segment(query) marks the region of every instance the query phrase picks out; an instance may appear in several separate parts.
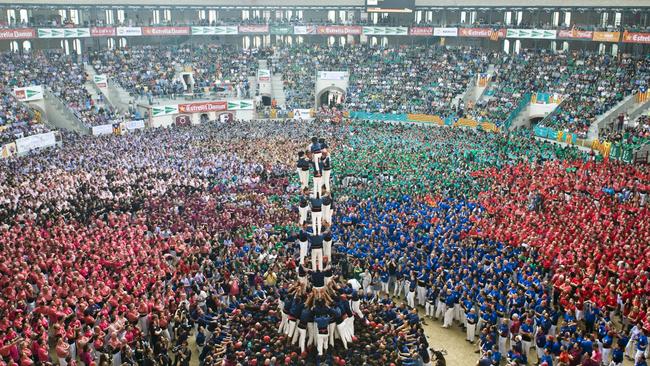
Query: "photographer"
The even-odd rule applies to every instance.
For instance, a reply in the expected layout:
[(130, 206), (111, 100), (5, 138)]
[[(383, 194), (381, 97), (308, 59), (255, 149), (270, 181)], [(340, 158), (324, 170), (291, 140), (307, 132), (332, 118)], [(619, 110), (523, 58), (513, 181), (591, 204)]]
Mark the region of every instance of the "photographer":
[(191, 357), (191, 351), (188, 346), (188, 341), (184, 341), (179, 345), (172, 349), (172, 353), (174, 353), (175, 357), (173, 366), (189, 366), (190, 361)]

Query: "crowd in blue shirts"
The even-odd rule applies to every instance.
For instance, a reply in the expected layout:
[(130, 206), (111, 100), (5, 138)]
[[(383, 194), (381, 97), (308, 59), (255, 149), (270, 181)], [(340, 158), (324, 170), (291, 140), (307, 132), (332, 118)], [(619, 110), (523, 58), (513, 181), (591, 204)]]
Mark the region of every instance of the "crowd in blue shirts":
[[(584, 312), (584, 321), (576, 321), (576, 315), (570, 310), (565, 311), (552, 300), (552, 288), (549, 284), (550, 274), (539, 265), (536, 251), (525, 246), (514, 247), (483, 238), (474, 222), (483, 211), (481, 207), (471, 202), (454, 199), (443, 199), (438, 202), (422, 202), (405, 195), (397, 198), (379, 197), (359, 200), (351, 199), (338, 203), (338, 210), (346, 213), (334, 229), (335, 249), (355, 258), (357, 267), (362, 268), (353, 273), (359, 280), (370, 299), (380, 299), (387, 292), (395, 296), (404, 296), (410, 308), (424, 307), (427, 318), (438, 319), (444, 328), (459, 327), (465, 330), (469, 342), (477, 342), (481, 365), (498, 365), (505, 360), (510, 364), (523, 365), (537, 363), (549, 365), (622, 364), (624, 351), (630, 342), (625, 332), (619, 332), (607, 314), (601, 314), (597, 308), (587, 305)], [(637, 338), (636, 347), (642, 354), (647, 351), (647, 337), (641, 332)], [(637, 356), (637, 365), (645, 365), (644, 357)], [(590, 325), (592, 329), (583, 330), (585, 324)], [(637, 354), (633, 350), (627, 354)]]

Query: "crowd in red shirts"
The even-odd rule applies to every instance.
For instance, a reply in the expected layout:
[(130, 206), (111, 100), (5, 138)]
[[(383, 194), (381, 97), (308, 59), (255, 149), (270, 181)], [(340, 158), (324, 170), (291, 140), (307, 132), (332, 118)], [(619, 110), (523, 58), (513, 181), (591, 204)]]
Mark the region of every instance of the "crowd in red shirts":
[[(619, 308), (631, 324), (641, 323), (650, 331), (650, 307), (647, 300), (650, 288), (650, 229), (648, 198), (650, 187), (650, 170), (645, 166), (624, 165), (615, 163), (575, 162), (552, 161), (539, 165), (523, 164), (496, 169), (489, 169), (475, 173), (475, 177), (492, 178), (492, 188), (479, 196), (490, 215), (481, 222), (482, 235), (500, 240), (512, 245), (526, 245), (538, 248), (541, 255), (540, 265), (553, 270), (552, 284), (555, 289), (555, 295), (564, 308), (581, 311), (586, 300), (612, 313)], [(530, 207), (536, 196), (539, 207)]]

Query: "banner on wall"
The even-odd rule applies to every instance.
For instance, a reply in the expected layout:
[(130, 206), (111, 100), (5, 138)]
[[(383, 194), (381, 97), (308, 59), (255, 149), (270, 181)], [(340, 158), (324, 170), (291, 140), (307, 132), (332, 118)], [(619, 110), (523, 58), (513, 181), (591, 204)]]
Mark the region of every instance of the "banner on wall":
[(270, 70), (266, 69), (258, 69), (257, 75), (258, 81), (262, 82), (266, 82), (270, 81), (271, 77), (271, 73)]
[(49, 133), (38, 134), (29, 136), (19, 139), (15, 141), (16, 145), (16, 149), (19, 154), (23, 154), (32, 150), (56, 145), (56, 138), (54, 132), (47, 132)]
[(591, 40), (593, 36), (593, 31), (588, 31), (572, 29), (573, 30), (559, 30), (557, 34), (557, 38), (562, 39), (576, 39)]
[(346, 80), (347, 76), (348, 78), (348, 73), (344, 71), (319, 71), (318, 74), (318, 80), (337, 80), (341, 81)]
[(30, 86), (28, 87), (18, 87), (14, 88), (14, 94), (19, 101), (31, 101), (42, 100), (44, 96), (43, 94), (43, 90), (42, 86)]
[(169, 36), (190, 35), (190, 27), (168, 26), (162, 27), (142, 27), (142, 34), (145, 36)]
[(145, 128), (145, 124), (144, 120), (133, 120), (125, 123), (125, 127), (129, 130), (132, 130), (141, 129)]
[(409, 30), (409, 35), (416, 36), (432, 36), (434, 31), (434, 27), (411, 27)]
[(535, 39), (557, 39), (557, 30), (548, 30), (526, 29), (508, 29), (507, 32), (506, 37), (509, 38)]
[(91, 128), (93, 137), (94, 136), (109, 135), (113, 133), (113, 125), (111, 124), (106, 124), (104, 125), (94, 126)]
[(227, 104), (227, 110), (250, 110), (254, 109), (254, 104), (252, 100), (238, 100), (234, 101), (228, 101)]
[(623, 35), (623, 42), (628, 43), (635, 43), (650, 44), (650, 33), (630, 32), (625, 31)]
[(312, 120), (313, 118), (311, 114), (311, 110), (309, 109), (294, 109), (293, 112), (293, 119), (296, 120)]
[(288, 35), (293, 34), (294, 30), (292, 26), (286, 26), (276, 25), (270, 27), (270, 34), (275, 35)]
[(620, 38), (620, 32), (593, 32), (593, 36), (592, 39), (593, 41), (602, 42), (618, 42)]
[(238, 29), (239, 33), (247, 34), (252, 33), (268, 33), (269, 31), (269, 26), (267, 25), (239, 25)]
[(107, 37), (116, 36), (116, 29), (113, 27), (91, 27), (90, 29), (90, 33), (92, 37)]
[(179, 113), (179, 110), (178, 105), (166, 105), (162, 106), (156, 106), (152, 107), (152, 116), (155, 117), (170, 115), (177, 114)]
[(14, 141), (10, 143), (2, 145), (1, 154), (0, 156), (3, 158), (7, 158), (15, 155), (17, 151), (16, 145)]
[(107, 86), (107, 77), (105, 74), (101, 74), (99, 75), (95, 75), (93, 76), (93, 80), (97, 87), (102, 88), (106, 88)]
[(366, 35), (408, 35), (408, 27), (383, 27), (367, 26), (363, 26), (363, 34)]
[(458, 35), (458, 28), (448, 28), (450, 27), (445, 28), (441, 28), (435, 27), (434, 30), (433, 34), (434, 36), (447, 37), (457, 37)]
[(90, 28), (38, 28), (38, 38), (81, 38), (90, 37)]
[(317, 27), (315, 26), (294, 26), (293, 29), (294, 34), (299, 35), (316, 34), (317, 32)]
[(117, 26), (116, 31), (117, 36), (142, 36), (142, 28), (138, 27), (118, 27)]
[(201, 113), (214, 112), (225, 111), (227, 108), (227, 103), (224, 101), (211, 101), (207, 102), (203, 102), (180, 104), (178, 105), (178, 109), (179, 113)]
[(364, 27), (358, 26), (317, 26), (317, 34), (328, 35), (362, 35)]
[(9, 39), (31, 39), (36, 38), (36, 32), (34, 29), (24, 28), (19, 29), (0, 29), (0, 40)]
[(238, 26), (220, 26), (218, 27), (191, 27), (191, 34), (194, 35), (234, 35), (238, 34)]
[(485, 38), (489, 38), (494, 40), (501, 38), (506, 38), (506, 33), (507, 35), (506, 29), (501, 29), (479, 28), (458, 28), (458, 36), (463, 37)]

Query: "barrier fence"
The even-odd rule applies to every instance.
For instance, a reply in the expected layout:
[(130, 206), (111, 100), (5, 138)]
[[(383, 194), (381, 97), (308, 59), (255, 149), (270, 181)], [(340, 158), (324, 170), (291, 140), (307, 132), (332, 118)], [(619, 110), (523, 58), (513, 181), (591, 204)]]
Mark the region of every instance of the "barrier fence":
[(428, 123), (442, 126), (459, 127), (480, 128), (487, 131), (496, 132), (500, 130), (494, 123), (488, 122), (479, 122), (473, 119), (461, 118), (458, 119), (450, 117), (443, 118), (437, 115), (419, 114), (396, 114), (374, 113), (358, 111), (349, 112), (349, 118), (374, 121), (409, 122)]

